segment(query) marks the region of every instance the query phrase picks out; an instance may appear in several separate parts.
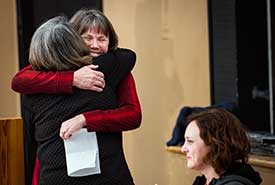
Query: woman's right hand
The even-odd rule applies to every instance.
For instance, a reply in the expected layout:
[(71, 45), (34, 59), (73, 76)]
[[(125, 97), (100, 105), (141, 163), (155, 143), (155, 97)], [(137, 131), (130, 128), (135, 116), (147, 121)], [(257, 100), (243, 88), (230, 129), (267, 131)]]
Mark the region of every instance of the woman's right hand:
[(70, 138), (74, 133), (78, 131), (86, 125), (86, 121), (84, 116), (82, 115), (84, 114), (81, 114), (63, 122), (60, 129), (60, 134), (59, 134), (61, 138), (65, 140)]
[(101, 92), (105, 86), (104, 74), (101, 72), (95, 70), (99, 67), (96, 65), (91, 64), (83, 67), (74, 72), (73, 82), (73, 86), (74, 86), (80, 89), (90, 90), (98, 92)]

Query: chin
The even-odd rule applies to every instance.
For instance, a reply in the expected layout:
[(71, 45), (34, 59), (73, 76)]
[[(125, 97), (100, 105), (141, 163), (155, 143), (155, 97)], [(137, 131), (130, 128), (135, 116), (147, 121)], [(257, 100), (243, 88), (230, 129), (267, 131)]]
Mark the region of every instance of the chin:
[(187, 164), (187, 168), (189, 169), (193, 169), (195, 167), (191, 164)]
[(91, 56), (93, 57), (97, 57), (101, 55), (97, 53), (96, 53), (92, 53)]

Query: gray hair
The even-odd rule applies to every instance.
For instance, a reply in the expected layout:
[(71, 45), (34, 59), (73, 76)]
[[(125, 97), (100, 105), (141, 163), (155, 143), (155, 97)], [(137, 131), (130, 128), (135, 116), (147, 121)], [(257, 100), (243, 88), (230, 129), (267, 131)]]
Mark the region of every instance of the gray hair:
[(80, 35), (75, 31), (65, 17), (58, 16), (49, 20), (40, 26), (35, 32), (31, 40), (29, 56), (29, 61), (32, 66), (35, 70), (55, 71), (66, 70), (75, 70), (85, 65), (91, 64), (93, 58), (90, 56), (90, 52)]

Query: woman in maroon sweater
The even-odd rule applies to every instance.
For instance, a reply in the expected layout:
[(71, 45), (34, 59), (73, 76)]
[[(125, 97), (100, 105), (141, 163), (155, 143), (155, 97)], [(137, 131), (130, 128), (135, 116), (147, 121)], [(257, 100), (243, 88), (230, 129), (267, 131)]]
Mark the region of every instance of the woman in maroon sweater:
[[(39, 160), (40, 166), (39, 185), (92, 185), (135, 185), (126, 162), (123, 150), (122, 139), (122, 132), (96, 132), (100, 165), (100, 173), (96, 174), (78, 177), (68, 177), (63, 136), (59, 137), (63, 122), (86, 111), (100, 109), (104, 110), (109, 109), (113, 109), (117, 107), (116, 96), (115, 90), (118, 86), (121, 80), (126, 77), (134, 67), (136, 58), (135, 53), (125, 49), (120, 49), (92, 59), (89, 49), (81, 37), (72, 27), (65, 18), (60, 16), (50, 19), (39, 27), (34, 34), (31, 41), (29, 53), (29, 60), (34, 70), (45, 71), (58, 71), (75, 70), (92, 63), (99, 66), (99, 70), (103, 72), (105, 77), (106, 86), (101, 93), (74, 88), (72, 94), (48, 94), (42, 93), (25, 95), (26, 99), (25, 105), (31, 117), (28, 127), (33, 129), (34, 138), (37, 143), (37, 156)], [(73, 133), (71, 129), (66, 132)]]
[[(63, 128), (67, 133), (61, 131), (60, 133), (61, 137), (66, 138), (81, 126), (86, 124), (89, 131), (104, 132), (120, 132), (134, 129), (139, 127), (141, 122), (141, 110), (132, 74), (129, 74), (120, 84), (117, 90), (117, 98), (118, 108), (109, 110), (98, 110), (85, 112), (64, 122), (61, 129)], [(32, 70), (32, 66), (28, 66), (17, 73), (12, 81), (12, 89), (22, 94), (41, 93), (71, 93), (74, 86), (84, 89), (88, 89), (100, 92), (104, 86), (101, 73), (88, 67), (84, 67), (76, 71), (56, 72), (41, 72)], [(117, 36), (110, 22), (101, 12), (94, 10), (80, 10), (72, 17), (71, 22), (82, 37), (90, 49), (92, 57), (96, 57), (109, 51), (115, 50), (118, 44)], [(34, 174), (34, 179), (37, 179), (38, 169), (38, 163), (36, 163)]]

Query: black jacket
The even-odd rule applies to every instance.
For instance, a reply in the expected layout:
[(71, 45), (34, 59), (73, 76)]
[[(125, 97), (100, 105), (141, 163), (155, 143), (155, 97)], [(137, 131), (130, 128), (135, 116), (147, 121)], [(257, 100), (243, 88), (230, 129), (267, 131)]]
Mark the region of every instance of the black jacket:
[[(235, 163), (234, 165), (224, 173), (221, 175), (219, 179), (212, 179), (209, 185), (259, 185), (262, 181), (262, 180), (259, 173), (254, 170), (251, 166), (247, 164)], [(206, 180), (205, 176), (197, 176), (193, 184), (194, 185), (205, 185)]]
[(97, 64), (105, 76), (106, 86), (101, 93), (74, 88), (73, 94), (34, 94), (26, 95), (29, 109), (32, 115), (31, 123), (34, 128), (35, 139), (38, 144), (37, 154), (40, 164), (40, 185), (115, 185), (132, 185), (134, 184), (124, 156), (122, 141), (122, 132), (97, 133), (99, 151), (101, 174), (92, 175), (83, 177), (68, 177), (66, 169), (65, 153), (63, 140), (59, 136), (59, 132), (62, 122), (68, 119), (84, 112), (99, 109), (111, 109), (117, 107), (116, 98), (116, 88), (121, 80), (128, 74), (134, 66), (136, 57), (134, 52), (120, 49), (115, 52), (109, 53), (103, 56), (98, 57), (94, 60), (94, 64)]

